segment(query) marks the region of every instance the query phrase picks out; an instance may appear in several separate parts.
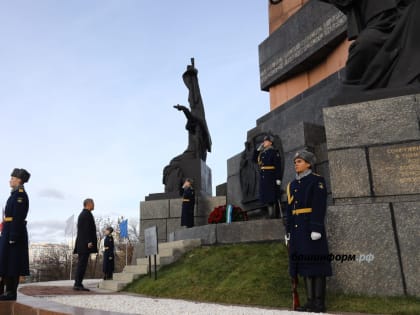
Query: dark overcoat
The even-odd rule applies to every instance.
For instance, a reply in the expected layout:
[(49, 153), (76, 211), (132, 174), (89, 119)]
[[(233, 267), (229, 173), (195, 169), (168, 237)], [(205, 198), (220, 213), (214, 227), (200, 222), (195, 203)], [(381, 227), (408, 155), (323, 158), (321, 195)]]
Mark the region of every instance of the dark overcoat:
[[(78, 218), (77, 227), (77, 235), (75, 244), (74, 253), (78, 254), (97, 253), (97, 238), (95, 221), (91, 211), (87, 210), (88, 209), (83, 209)], [(89, 248), (87, 243), (92, 243), (93, 247)]]
[(181, 226), (192, 227), (194, 226), (194, 215), (195, 197), (195, 193), (193, 187), (189, 187), (184, 189), (183, 190), (182, 212), (181, 217)]
[[(27, 224), (26, 219), (29, 208), (29, 200), (26, 192), (23, 186), (20, 186), (19, 188), (12, 191), (10, 196), (7, 201), (5, 209), (2, 233), (0, 239), (0, 276), (12, 277), (29, 275), (28, 235), (26, 225)], [(10, 245), (10, 241), (15, 242)]]
[(254, 161), (258, 163), (260, 176), (259, 179), (259, 200), (263, 203), (275, 203), (277, 199), (280, 192), (279, 186), (276, 184), (276, 180), (281, 180), (281, 161), (279, 152), (272, 147), (270, 147), (260, 152), (256, 151), (254, 153)]
[(115, 262), (114, 264), (115, 259), (114, 248), (114, 240), (112, 236), (111, 235), (107, 235), (104, 239), (104, 243), (103, 264), (103, 271), (104, 273), (109, 274), (114, 272)]
[[(289, 271), (292, 278), (298, 274), (302, 276), (332, 276), (331, 266), (328, 255), (329, 255), (328, 245), (324, 223), (326, 213), (327, 199), (327, 191), (324, 178), (311, 172), (310, 174), (298, 180), (295, 180), (288, 184), (287, 189), (288, 204), (287, 211), (287, 232), (290, 233), (289, 254)], [(316, 232), (321, 233), (321, 240), (311, 240), (311, 232)]]

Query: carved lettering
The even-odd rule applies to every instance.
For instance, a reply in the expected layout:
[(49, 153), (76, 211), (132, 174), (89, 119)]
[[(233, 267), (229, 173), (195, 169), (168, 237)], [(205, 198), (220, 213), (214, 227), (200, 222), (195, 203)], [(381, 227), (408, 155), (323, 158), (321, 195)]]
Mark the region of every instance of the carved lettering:
[(271, 61), (261, 66), (260, 73), (260, 78), (263, 86), (274, 77), (278, 76), (281, 73), (285, 72), (285, 69), (304, 60), (309, 51), (315, 52), (315, 47), (325, 40), (326, 42), (319, 46), (321, 47), (328, 43), (327, 39), (330, 35), (346, 25), (346, 18), (342, 13), (338, 12), (325, 21), (318, 27), (314, 29), (306, 36), (301, 40), (289, 48), (287, 51), (276, 54)]

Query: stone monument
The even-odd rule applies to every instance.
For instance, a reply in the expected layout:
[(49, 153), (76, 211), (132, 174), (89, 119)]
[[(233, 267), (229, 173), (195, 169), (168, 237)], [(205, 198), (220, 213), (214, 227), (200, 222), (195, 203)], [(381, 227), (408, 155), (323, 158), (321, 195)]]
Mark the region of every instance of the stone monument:
[[(329, 194), (327, 225), (331, 255), (349, 255), (348, 261), (342, 262), (333, 261), (333, 276), (328, 281), (328, 289), (350, 293), (420, 296), (420, 233), (420, 111), (419, 54), (420, 42), (419, 23), (420, 1), (344, 0), (320, 1), (316, 0), (298, 1), (270, 1), (270, 34), (259, 47), (261, 89), (270, 92), (271, 111), (257, 120), (256, 127), (248, 131), (246, 142), (251, 143), (256, 134), (271, 132), (280, 138), (283, 150), (284, 162), (283, 188), (293, 177), (292, 157), (295, 151), (306, 147), (317, 155), (316, 172), (326, 177)], [(241, 167), (246, 153), (242, 152), (228, 160), (227, 198), (229, 203), (243, 204), (243, 190), (241, 186)], [(381, 25), (385, 34), (373, 45), (369, 27), (364, 21)], [(348, 43), (346, 37), (357, 40)], [(374, 41), (379, 39), (374, 31)], [(359, 54), (355, 56), (355, 46)]]
[(208, 215), (215, 207), (226, 204), (226, 195), (213, 197), (212, 190), (211, 170), (206, 164), (207, 152), (211, 152), (211, 139), (205, 117), (204, 107), (198, 82), (198, 71), (195, 66), (193, 57), (191, 63), (181, 77), (188, 89), (188, 96), (189, 108), (179, 104), (172, 107), (185, 115), (187, 122), (185, 128), (188, 133), (188, 145), (184, 152), (173, 158), (163, 170), (163, 182), (165, 188), (163, 193), (152, 193), (145, 197), (145, 201), (140, 201), (140, 235), (142, 235), (141, 244), (137, 251), (137, 257), (141, 257), (144, 252), (144, 230), (157, 225), (159, 242), (165, 242), (169, 240), (170, 234), (184, 228), (180, 226), (181, 220), (181, 210), (182, 206), (181, 187), (186, 177), (194, 179), (194, 188), (196, 192), (196, 201), (194, 213), (194, 221), (196, 226), (207, 224)]
[(189, 91), (188, 98), (190, 109), (185, 106), (179, 105), (172, 106), (179, 111), (183, 112), (187, 120), (185, 128), (188, 132), (188, 145), (185, 151), (181, 154), (173, 158), (163, 171), (163, 183), (165, 186), (165, 193), (159, 194), (152, 194), (145, 198), (151, 200), (173, 198), (179, 197), (183, 181), (187, 178), (192, 178), (194, 181), (194, 187), (197, 195), (212, 196), (212, 191), (211, 170), (206, 164), (207, 152), (211, 152), (211, 137), (207, 125), (204, 108), (198, 81), (198, 71), (195, 67), (194, 62), (194, 58), (191, 58), (191, 65), (187, 65), (187, 69), (182, 76), (184, 82)]

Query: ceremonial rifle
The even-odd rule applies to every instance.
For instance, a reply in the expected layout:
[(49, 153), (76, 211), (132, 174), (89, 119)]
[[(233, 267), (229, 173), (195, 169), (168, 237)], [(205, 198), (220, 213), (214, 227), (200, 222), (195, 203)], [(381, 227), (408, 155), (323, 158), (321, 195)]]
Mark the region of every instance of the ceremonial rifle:
[[(299, 297), (297, 290), (298, 283), (298, 279), (297, 275), (293, 277), (291, 277), (292, 291), (292, 306), (293, 310), (295, 310), (300, 306)], [(282, 219), (285, 231), (285, 245), (287, 249), (289, 260), (289, 264), (291, 263), (290, 260), (289, 236), (287, 233), (287, 216), (285, 216), (282, 210), (281, 202), (280, 201), (280, 196), (277, 200), (278, 206), (279, 207), (280, 219)]]

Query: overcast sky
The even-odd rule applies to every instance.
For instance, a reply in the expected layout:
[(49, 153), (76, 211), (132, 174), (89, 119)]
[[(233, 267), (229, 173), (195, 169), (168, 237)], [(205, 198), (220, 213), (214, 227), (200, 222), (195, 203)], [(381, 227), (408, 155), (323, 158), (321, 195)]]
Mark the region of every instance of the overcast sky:
[(126, 0), (0, 0), (0, 139), (1, 143), (0, 166), (0, 202), (5, 203), (10, 193), (8, 183), (13, 167), (25, 168), (33, 175), (26, 187), (30, 198), (29, 229), (31, 242), (63, 241), (65, 220), (74, 213), (76, 218), (86, 197), (93, 197), (96, 203), (95, 216), (139, 218), (139, 201), (149, 194), (163, 192), (162, 171), (172, 158), (183, 152), (187, 145), (184, 115), (171, 107), (177, 103), (188, 105), (188, 92), (181, 77), (192, 56), (195, 60), (206, 116), (213, 143), (212, 152), (208, 154), (207, 163), (213, 172), (213, 187), (226, 181), (226, 160), (243, 150), (247, 130), (254, 128), (256, 119), (269, 111), (269, 96), (259, 89), (258, 46), (268, 35), (268, 1), (260, 0), (203, 1), (191, 0), (165, 1)]

